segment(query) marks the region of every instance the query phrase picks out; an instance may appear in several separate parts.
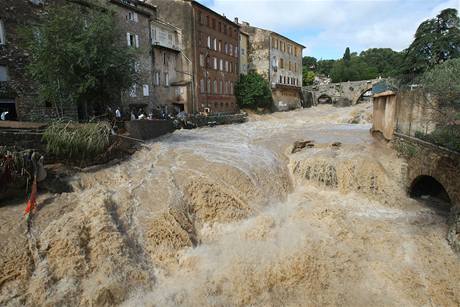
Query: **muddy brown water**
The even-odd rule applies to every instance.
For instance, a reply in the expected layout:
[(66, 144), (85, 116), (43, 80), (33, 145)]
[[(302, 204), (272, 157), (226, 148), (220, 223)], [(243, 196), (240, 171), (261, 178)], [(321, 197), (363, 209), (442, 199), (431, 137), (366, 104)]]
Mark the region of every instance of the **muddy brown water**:
[[(29, 232), (21, 219), (22, 207), (12, 205), (0, 207), (0, 306), (40, 305), (207, 306), (314, 306), (323, 305), (368, 306), (460, 306), (460, 261), (447, 244), (445, 218), (427, 205), (407, 197), (402, 186), (404, 162), (386, 145), (375, 140), (369, 135), (371, 106), (364, 104), (340, 109), (325, 105), (310, 109), (262, 116), (252, 115), (249, 123), (177, 132), (149, 144), (126, 162), (94, 173), (76, 175), (71, 181), (76, 192), (62, 195), (44, 195), (39, 198), (40, 209), (34, 217)], [(315, 146), (291, 155), (291, 145), (297, 140), (314, 140)], [(339, 141), (341, 146), (330, 146)]]

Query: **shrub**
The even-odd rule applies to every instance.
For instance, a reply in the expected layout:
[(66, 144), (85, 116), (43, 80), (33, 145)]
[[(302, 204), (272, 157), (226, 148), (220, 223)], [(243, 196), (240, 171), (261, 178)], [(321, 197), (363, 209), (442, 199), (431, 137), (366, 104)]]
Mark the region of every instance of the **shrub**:
[(425, 134), (417, 132), (415, 135), (416, 137), (426, 141), (437, 145), (442, 146), (455, 151), (460, 152), (460, 126), (456, 125), (450, 126), (445, 126), (437, 128), (433, 132), (429, 134)]
[(73, 124), (72, 122), (65, 123), (61, 122), (54, 122), (46, 130), (43, 136), (43, 140), (46, 144), (48, 152), (62, 158), (78, 161), (83, 161), (100, 154), (107, 148), (110, 142), (110, 130), (106, 123)]
[(268, 81), (267, 81), (260, 75), (254, 72), (251, 72), (247, 75), (241, 75), (240, 80), (236, 83), (235, 88), (235, 92), (239, 106), (242, 108), (264, 108), (271, 107), (273, 102), (272, 96)]

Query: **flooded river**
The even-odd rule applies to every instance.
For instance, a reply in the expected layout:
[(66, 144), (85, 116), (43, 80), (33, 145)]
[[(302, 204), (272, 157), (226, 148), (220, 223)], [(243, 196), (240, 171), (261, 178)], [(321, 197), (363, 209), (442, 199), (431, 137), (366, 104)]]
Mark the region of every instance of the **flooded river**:
[[(253, 115), (246, 124), (178, 131), (149, 144), (129, 160), (112, 167), (89, 173), (81, 173), (71, 179), (76, 192), (59, 195), (42, 195), (39, 199), (40, 209), (33, 219), (29, 235), (20, 219), (23, 208), (14, 205), (0, 207), (0, 233), (3, 245), (0, 254), (0, 305), (44, 305), (203, 306), (460, 306), (460, 259), (446, 243), (446, 218), (418, 201), (407, 198), (402, 185), (405, 164), (389, 146), (372, 138), (369, 132), (370, 104), (346, 108), (326, 106), (262, 116)], [(292, 154), (292, 143), (301, 140), (311, 140), (314, 144)]]

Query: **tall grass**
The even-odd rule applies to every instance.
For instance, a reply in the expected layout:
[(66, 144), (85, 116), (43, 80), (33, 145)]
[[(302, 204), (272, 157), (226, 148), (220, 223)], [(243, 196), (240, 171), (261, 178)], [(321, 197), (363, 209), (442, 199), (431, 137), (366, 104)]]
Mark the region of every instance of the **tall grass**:
[(75, 124), (71, 122), (66, 123), (60, 122), (54, 122), (46, 130), (43, 136), (43, 140), (46, 144), (48, 152), (59, 157), (70, 160), (79, 161), (84, 161), (103, 153), (110, 143), (110, 129), (106, 123)]

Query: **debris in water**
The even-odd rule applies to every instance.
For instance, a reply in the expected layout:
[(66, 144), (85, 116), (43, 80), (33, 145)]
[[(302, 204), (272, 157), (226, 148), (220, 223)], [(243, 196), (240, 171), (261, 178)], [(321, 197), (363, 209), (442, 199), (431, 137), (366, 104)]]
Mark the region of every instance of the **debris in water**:
[(308, 147), (310, 148), (315, 146), (312, 140), (309, 140), (305, 141), (296, 141), (293, 146), (292, 152), (290, 153), (296, 153), (300, 151), (306, 147)]

